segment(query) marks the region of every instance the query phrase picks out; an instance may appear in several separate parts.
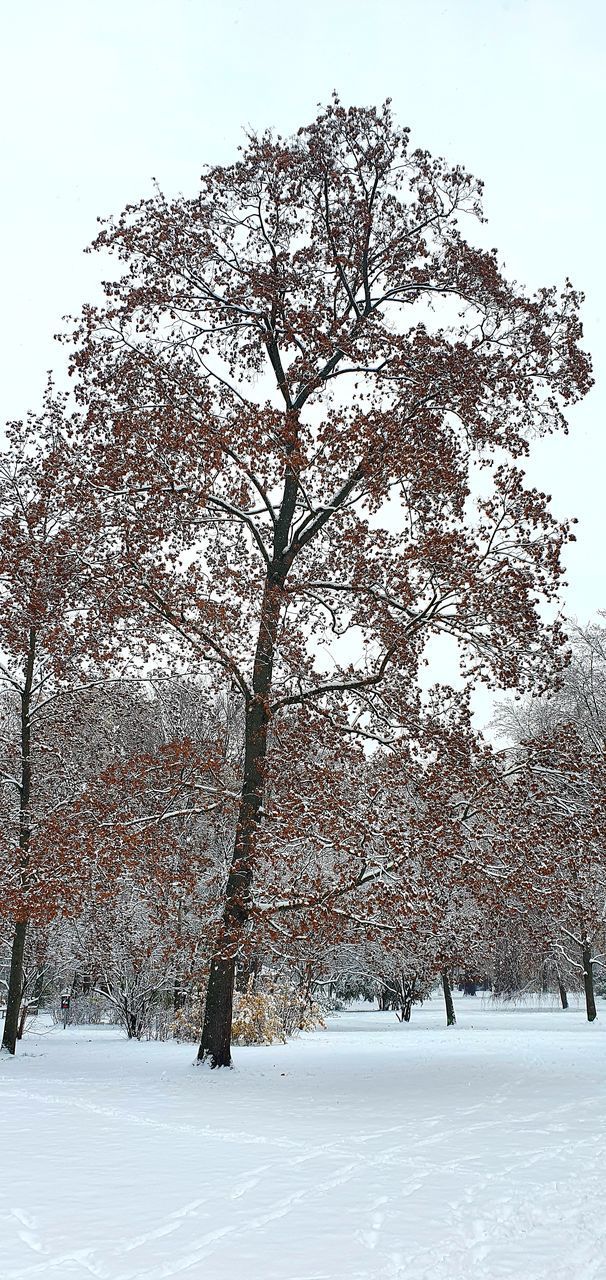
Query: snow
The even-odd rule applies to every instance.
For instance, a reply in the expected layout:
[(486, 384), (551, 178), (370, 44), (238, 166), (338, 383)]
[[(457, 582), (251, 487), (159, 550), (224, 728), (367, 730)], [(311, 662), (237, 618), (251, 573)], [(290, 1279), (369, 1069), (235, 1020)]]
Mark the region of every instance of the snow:
[(0, 1271), (4, 1280), (91, 1277), (107, 1280), (233, 1280), (547, 1280), (605, 1280), (606, 1267), (604, 1058), (606, 1021), (587, 1025), (581, 1009), (495, 1007), (488, 999), (457, 999), (458, 1026), (446, 1030), (440, 1000), (414, 1010), (411, 1025), (399, 1025), (392, 1014), (360, 1010), (333, 1016), (325, 1029), (279, 1047), (236, 1049), (234, 1072), (214, 1072), (193, 1066), (194, 1046), (127, 1042), (115, 1028), (54, 1028), (44, 1022), (24, 1039), (18, 1058), (1, 1060), (3, 1158), (0, 1173)]

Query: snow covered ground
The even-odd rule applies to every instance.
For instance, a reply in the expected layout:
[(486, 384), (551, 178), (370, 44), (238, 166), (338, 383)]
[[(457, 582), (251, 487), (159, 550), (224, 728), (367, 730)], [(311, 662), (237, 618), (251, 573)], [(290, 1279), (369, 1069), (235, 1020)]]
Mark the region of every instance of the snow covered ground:
[(18, 1058), (0, 1063), (2, 1158), (0, 1164), (0, 1274), (4, 1280), (98, 1277), (104, 1280), (229, 1280), (559, 1280), (606, 1280), (606, 1018), (590, 1027), (579, 1010), (495, 1008), (488, 1000), (458, 999), (458, 1027), (445, 1030), (440, 1000), (414, 1010), (412, 1024), (399, 1026), (393, 1015), (362, 1010), (337, 1015), (324, 1030), (279, 1047), (236, 1049), (236, 1071), (212, 1072), (192, 1066), (193, 1046), (128, 1043), (115, 1028), (60, 1029), (43, 1025), (23, 1041)]

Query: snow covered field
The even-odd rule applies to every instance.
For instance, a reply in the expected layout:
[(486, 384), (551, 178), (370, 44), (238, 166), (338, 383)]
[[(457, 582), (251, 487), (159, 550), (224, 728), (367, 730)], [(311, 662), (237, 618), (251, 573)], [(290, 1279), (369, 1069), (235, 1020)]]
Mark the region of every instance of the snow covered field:
[(414, 1010), (412, 1024), (400, 1026), (391, 1013), (348, 1012), (331, 1019), (327, 1029), (279, 1047), (236, 1049), (233, 1073), (195, 1069), (193, 1046), (128, 1043), (114, 1028), (59, 1029), (43, 1025), (23, 1041), (18, 1059), (1, 1062), (0, 1275), (6, 1280), (95, 1276), (107, 1280), (164, 1280), (179, 1276), (212, 1280), (388, 1280), (604, 1280), (606, 1276), (606, 1018), (590, 1027), (579, 1010), (496, 1009), (489, 1001), (458, 999), (458, 1027), (445, 1030), (440, 1000)]

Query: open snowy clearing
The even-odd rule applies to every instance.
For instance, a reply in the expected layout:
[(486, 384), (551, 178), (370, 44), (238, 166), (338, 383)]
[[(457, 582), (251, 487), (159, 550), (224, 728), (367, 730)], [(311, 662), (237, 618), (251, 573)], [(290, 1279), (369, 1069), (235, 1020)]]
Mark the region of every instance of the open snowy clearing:
[(5, 1280), (94, 1276), (107, 1280), (166, 1280), (174, 1276), (253, 1280), (480, 1280), (580, 1280), (606, 1278), (606, 1209), (605, 1022), (588, 1025), (581, 1010), (498, 1007), (477, 998), (457, 1000), (458, 1027), (446, 1030), (439, 999), (414, 1010), (412, 1024), (399, 1026), (392, 1013), (348, 1012), (330, 1019), (328, 1028), (279, 1047), (235, 1049), (235, 1072), (195, 1069), (193, 1046), (127, 1042), (116, 1028), (41, 1028), (24, 1039), (18, 1059), (2, 1059), (1, 1273)]

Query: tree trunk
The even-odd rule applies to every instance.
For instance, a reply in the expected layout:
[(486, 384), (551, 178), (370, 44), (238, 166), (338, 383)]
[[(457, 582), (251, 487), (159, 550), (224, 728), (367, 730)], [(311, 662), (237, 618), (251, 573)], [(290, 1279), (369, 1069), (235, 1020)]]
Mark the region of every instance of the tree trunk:
[(198, 1054), (198, 1061), (208, 1060), (213, 1068), (231, 1066), (231, 1032), (233, 1009), (233, 994), (235, 971), (235, 959), (216, 956), (212, 959), (207, 991), (202, 1039)]
[(245, 775), (239, 813), (233, 858), (227, 884), (225, 905), (216, 949), (211, 962), (201, 1042), (197, 1061), (209, 1061), (213, 1068), (231, 1066), (231, 1033), (236, 957), (242, 946), (250, 913), (250, 894), (252, 882), (255, 830), (261, 805), (262, 787), (262, 773), (266, 752), (267, 729), (266, 716), (262, 720), (258, 704), (247, 710), (246, 724)]
[(446, 1012), (447, 1026), (451, 1026), (456, 1024), (456, 1018), (451, 988), (446, 967), (441, 974), (445, 1002)]
[(17, 1034), (17, 1040), (21, 1040), (24, 1034), (26, 1021), (28, 1013), (28, 1001), (24, 999), (21, 1003)]
[(27, 921), (18, 921), (15, 926), (13, 938), (7, 1000), (7, 1006), (3, 1037), (2, 1047), (10, 1053), (15, 1054), (18, 1035), (20, 1006), (23, 994), (24, 954), (27, 926)]
[(257, 956), (251, 956), (250, 958), (246, 957), (236, 965), (235, 978), (235, 990), (239, 993), (254, 992), (259, 966), (259, 961)]
[(255, 836), (261, 816), (269, 718), (269, 709), (274, 653), (281, 606), (284, 574), (269, 577), (264, 593), (253, 675), (252, 696), (246, 705), (244, 774), (232, 862), (226, 888), (226, 899), (216, 947), (211, 963), (201, 1041), (197, 1061), (208, 1061), (213, 1068), (231, 1066), (231, 1030), (236, 956), (242, 948), (250, 915), (250, 898), (254, 866)]
[(34, 1011), (37, 1015), (43, 998), (44, 990), (44, 983), (46, 968), (43, 962), (39, 961), (32, 993), (32, 1002), (34, 1006)]
[(561, 974), (557, 962), (554, 966), (559, 995), (562, 1009), (567, 1010), (569, 1006), (567, 992), (563, 982)]
[(587, 1020), (591, 1022), (595, 1020), (597, 1016), (595, 1000), (593, 976), (593, 968), (591, 950), (591, 945), (588, 938), (584, 937), (582, 946), (583, 976), (587, 1016)]
[[(174, 975), (173, 986), (173, 1011), (176, 1015), (185, 1005), (187, 1000), (188, 990), (181, 973), (177, 970)], [(176, 938), (179, 944), (182, 938), (183, 922), (183, 902), (181, 898), (178, 903), (177, 916)]]
[[(20, 697), (21, 705), (20, 718), (21, 740), (21, 781), (19, 789), (19, 871), (22, 889), (27, 889), (30, 848), (30, 842), (31, 748), (30, 704), (36, 656), (36, 630), (30, 627), (25, 669), (25, 678)], [(7, 1008), (2, 1045), (10, 1054), (15, 1054), (19, 1027), (19, 1014), (24, 986), (24, 953), (27, 928), (27, 920), (16, 922), (13, 938), (7, 1000)]]
[(125, 1022), (128, 1039), (140, 1039), (144, 1025), (143, 1016), (139, 1015), (133, 1008), (129, 1006), (127, 996), (124, 1000)]
[(176, 1014), (183, 1009), (187, 1001), (188, 991), (184, 978), (177, 973), (174, 977), (172, 998), (173, 1012)]
[(312, 1002), (313, 974), (313, 967), (310, 961), (308, 962), (305, 969), (305, 975), (302, 982), (301, 993), (299, 1023), (299, 1030), (304, 1030), (305, 1016), (307, 1008), (311, 1008)]
[(411, 1013), (416, 991), (416, 975), (410, 983), (400, 979), (400, 1005), (401, 1011), (400, 1020), (409, 1023), (411, 1018)]
[(394, 1009), (397, 1005), (397, 994), (394, 988), (389, 986), (383, 979), (383, 985), (377, 997), (380, 1011), (388, 1011)]

